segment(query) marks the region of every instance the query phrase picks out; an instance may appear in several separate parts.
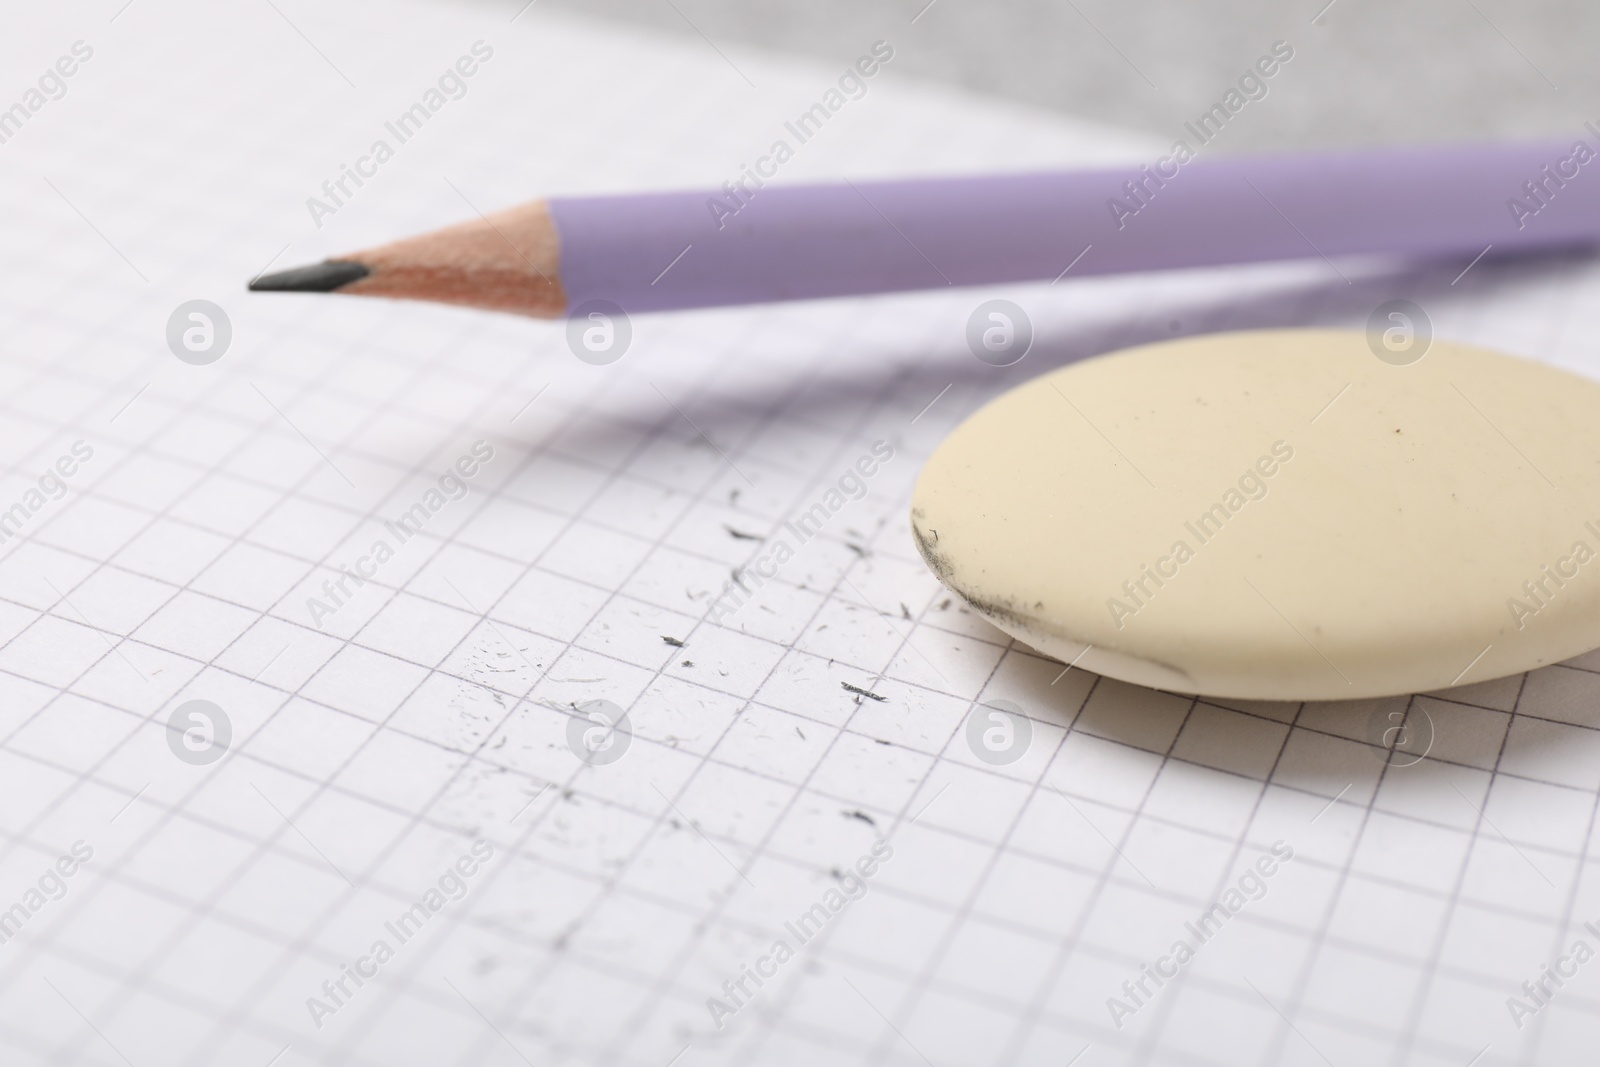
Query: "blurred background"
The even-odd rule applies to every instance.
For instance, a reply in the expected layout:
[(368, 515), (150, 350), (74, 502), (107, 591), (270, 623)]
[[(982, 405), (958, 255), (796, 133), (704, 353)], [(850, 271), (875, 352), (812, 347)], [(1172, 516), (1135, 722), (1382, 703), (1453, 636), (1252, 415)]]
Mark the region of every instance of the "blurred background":
[[(883, 37), (896, 43), (896, 71), (1166, 137), (1217, 99), (1274, 40), (1286, 40), (1297, 50), (1294, 62), (1270, 86), (1280, 105), (1255, 109), (1248, 123), (1235, 123), (1215, 147), (1222, 151), (1562, 134), (1600, 116), (1600, 73), (1592, 64), (1594, 42), (1600, 38), (1600, 5), (1584, 0), (1262, 0), (932, 0), (812, 0), (803, 4), (765, 0), (537, 0), (540, 6), (595, 15), (726, 46), (752, 46), (841, 62), (856, 56), (863, 42)], [(528, 0), (507, 0), (501, 6), (516, 10)]]

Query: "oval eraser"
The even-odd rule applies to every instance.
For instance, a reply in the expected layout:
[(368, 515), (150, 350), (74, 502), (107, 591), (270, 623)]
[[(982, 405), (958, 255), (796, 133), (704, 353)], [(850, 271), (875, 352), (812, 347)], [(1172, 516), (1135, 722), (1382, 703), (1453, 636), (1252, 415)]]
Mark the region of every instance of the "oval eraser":
[(1363, 332), (1283, 330), (1218, 334), (1144, 346), (1080, 362), (1024, 384), (977, 411), (938, 447), (919, 477), (912, 505), (912, 527), (922, 556), (937, 577), (1003, 631), (1045, 653), (1112, 678), (1184, 693), (1251, 699), (1336, 700), (1427, 691), (1523, 672), (1600, 646), (1600, 385), (1555, 368), (1485, 349), (1435, 340), (1421, 359), (1401, 366), (1379, 357)]

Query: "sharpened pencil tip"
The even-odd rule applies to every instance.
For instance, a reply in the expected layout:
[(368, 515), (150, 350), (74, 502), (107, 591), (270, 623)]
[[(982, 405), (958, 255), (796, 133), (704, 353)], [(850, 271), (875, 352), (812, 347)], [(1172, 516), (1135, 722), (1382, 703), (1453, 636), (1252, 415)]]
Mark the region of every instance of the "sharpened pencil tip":
[(316, 264), (287, 270), (261, 276), (250, 282), (248, 288), (253, 291), (332, 292), (369, 275), (370, 269), (359, 262), (331, 260)]

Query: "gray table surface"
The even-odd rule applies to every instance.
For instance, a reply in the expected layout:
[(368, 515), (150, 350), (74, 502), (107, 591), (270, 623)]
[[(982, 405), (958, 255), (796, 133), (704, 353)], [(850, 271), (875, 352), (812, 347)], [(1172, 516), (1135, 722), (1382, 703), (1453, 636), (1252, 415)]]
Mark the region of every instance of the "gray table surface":
[(1214, 103), (1275, 40), (1287, 40), (1297, 51), (1294, 61), (1271, 82), (1269, 95), (1231, 124), (1215, 149), (1229, 151), (1581, 133), (1584, 120), (1600, 120), (1600, 69), (1592, 60), (1600, 34), (1600, 4), (1589, 0), (1333, 0), (1042, 0), (809, 0), (540, 0), (541, 6), (632, 23), (726, 47), (751, 46), (844, 63), (880, 37), (894, 42), (898, 71), (1163, 136), (1179, 136), (1183, 124)]

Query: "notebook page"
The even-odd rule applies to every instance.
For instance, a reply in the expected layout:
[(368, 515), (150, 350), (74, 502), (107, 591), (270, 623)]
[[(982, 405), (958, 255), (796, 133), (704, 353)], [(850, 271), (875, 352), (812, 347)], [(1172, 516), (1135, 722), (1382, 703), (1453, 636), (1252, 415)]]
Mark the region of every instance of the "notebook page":
[[(439, 307), (243, 292), (246, 278), (550, 194), (722, 185), (835, 88), (844, 70), (508, 7), (115, 0), (80, 10), (14, 13), (5, 90), (29, 112), (0, 148), (8, 240), (0, 253), (3, 374), (0, 591), (0, 1026), (7, 1062), (113, 1064), (1430, 1064), (1567, 1062), (1594, 1045), (1600, 989), (1586, 967), (1536, 999), (1523, 991), (1600, 921), (1589, 850), (1600, 783), (1594, 658), (1440, 694), (1350, 706), (1203, 702), (1100, 679), (1015, 644), (941, 589), (916, 556), (905, 515), (917, 469), (943, 436), (987, 399), (1053, 366), (1130, 344), (1202, 331), (1302, 324), (1356, 326), (1394, 295), (1419, 301), (1439, 331), (1593, 373), (1600, 276), (1587, 258), (1459, 262), (1399, 273), (1381, 264), (1306, 264), (637, 317), (623, 358), (600, 366), (576, 359), (564, 326)], [(1087, 165), (1150, 157), (1162, 144), (897, 78), (892, 58), (784, 163), (779, 181)], [(992, 297), (1024, 306), (1036, 340), (1017, 366), (991, 368), (967, 351), (968, 316)], [(980, 740), (997, 700), (1027, 723), (997, 751)], [(1143, 976), (1182, 939), (1194, 955), (1159, 986)], [(910, 18), (891, 49), (919, 47)]]

